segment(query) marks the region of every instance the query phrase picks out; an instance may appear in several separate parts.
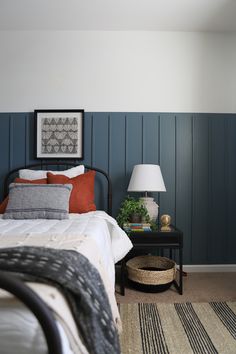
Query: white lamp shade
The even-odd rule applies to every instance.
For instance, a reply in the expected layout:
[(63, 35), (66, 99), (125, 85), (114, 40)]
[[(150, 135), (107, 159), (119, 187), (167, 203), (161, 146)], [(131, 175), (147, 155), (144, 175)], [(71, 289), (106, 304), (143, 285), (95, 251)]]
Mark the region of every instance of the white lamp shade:
[(147, 164), (140, 164), (134, 166), (128, 188), (128, 191), (133, 192), (153, 192), (158, 191), (156, 192), (166, 191), (165, 185), (163, 179), (160, 167), (159, 165)]

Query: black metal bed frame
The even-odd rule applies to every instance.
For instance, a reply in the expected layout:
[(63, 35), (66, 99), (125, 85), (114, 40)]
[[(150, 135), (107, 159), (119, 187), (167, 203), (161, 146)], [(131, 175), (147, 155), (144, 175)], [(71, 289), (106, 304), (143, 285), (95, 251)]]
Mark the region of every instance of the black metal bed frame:
[[(28, 165), (11, 170), (6, 176), (4, 182), (4, 197), (6, 197), (8, 193), (8, 189), (9, 183), (10, 180), (12, 175), (16, 174), (20, 169), (36, 169), (38, 168), (43, 169), (41, 168), (47, 169), (47, 167), (55, 166), (56, 167), (65, 166), (68, 168), (69, 166), (73, 167), (78, 166), (78, 163), (64, 161), (56, 162), (49, 161), (45, 162), (43, 160), (43, 162), (35, 164)], [(88, 170), (93, 170), (103, 175), (105, 178), (107, 182), (107, 211), (110, 216), (112, 213), (112, 188), (111, 181), (107, 173), (101, 169), (86, 165), (84, 165), (85, 169)]]
[(1, 288), (12, 294), (22, 302), (35, 316), (38, 320), (44, 333), (47, 344), (49, 354), (62, 354), (62, 346), (59, 331), (52, 313), (49, 308), (39, 296), (30, 288), (26, 284), (5, 272), (0, 271), (0, 288)]
[[(62, 346), (59, 331), (52, 314), (46, 303), (32, 290), (24, 283), (6, 272), (0, 271), (0, 288), (1, 288), (11, 293), (26, 305), (31, 310), (38, 320), (41, 326), (45, 336), (48, 348), (48, 354), (62, 354)], [(9, 182), (14, 174), (16, 174), (21, 169), (34, 169), (40, 167), (40, 169), (50, 166), (57, 166), (55, 167), (64, 166), (77, 166), (79, 163), (69, 162), (51, 162), (43, 162), (36, 164), (27, 165), (10, 171), (6, 176), (4, 183), (4, 196), (7, 196)], [(103, 175), (107, 181), (107, 211), (111, 216), (112, 210), (112, 190), (110, 178), (103, 170), (85, 165), (84, 166), (86, 170), (93, 170)]]

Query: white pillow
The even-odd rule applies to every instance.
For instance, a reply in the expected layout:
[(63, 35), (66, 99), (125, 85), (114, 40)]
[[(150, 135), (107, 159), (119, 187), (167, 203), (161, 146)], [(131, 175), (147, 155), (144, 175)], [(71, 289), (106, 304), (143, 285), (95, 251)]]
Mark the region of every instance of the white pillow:
[(33, 180), (47, 178), (47, 172), (51, 172), (54, 174), (58, 174), (66, 176), (70, 178), (73, 178), (78, 176), (79, 175), (84, 173), (84, 165), (78, 165), (78, 166), (70, 168), (70, 169), (62, 171), (34, 170), (27, 169), (23, 169), (19, 170), (19, 177), (23, 179)]

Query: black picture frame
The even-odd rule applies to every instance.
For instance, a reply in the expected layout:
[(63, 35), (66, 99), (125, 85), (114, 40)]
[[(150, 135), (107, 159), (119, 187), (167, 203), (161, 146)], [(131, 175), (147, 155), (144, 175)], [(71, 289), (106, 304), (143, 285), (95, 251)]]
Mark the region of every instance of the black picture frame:
[(36, 122), (36, 157), (39, 159), (75, 159), (82, 160), (84, 153), (84, 109), (71, 109), (67, 110), (65, 109), (61, 110), (57, 109), (45, 110), (41, 110), (35, 110), (34, 115)]

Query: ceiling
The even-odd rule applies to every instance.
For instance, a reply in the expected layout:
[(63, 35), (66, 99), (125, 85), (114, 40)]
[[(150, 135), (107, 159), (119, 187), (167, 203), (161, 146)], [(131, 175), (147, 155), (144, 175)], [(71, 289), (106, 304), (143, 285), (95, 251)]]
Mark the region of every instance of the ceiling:
[(147, 30), (158, 31), (200, 31), (223, 32), (236, 32), (236, 0), (0, 0), (0, 30), (106, 30), (143, 31)]

